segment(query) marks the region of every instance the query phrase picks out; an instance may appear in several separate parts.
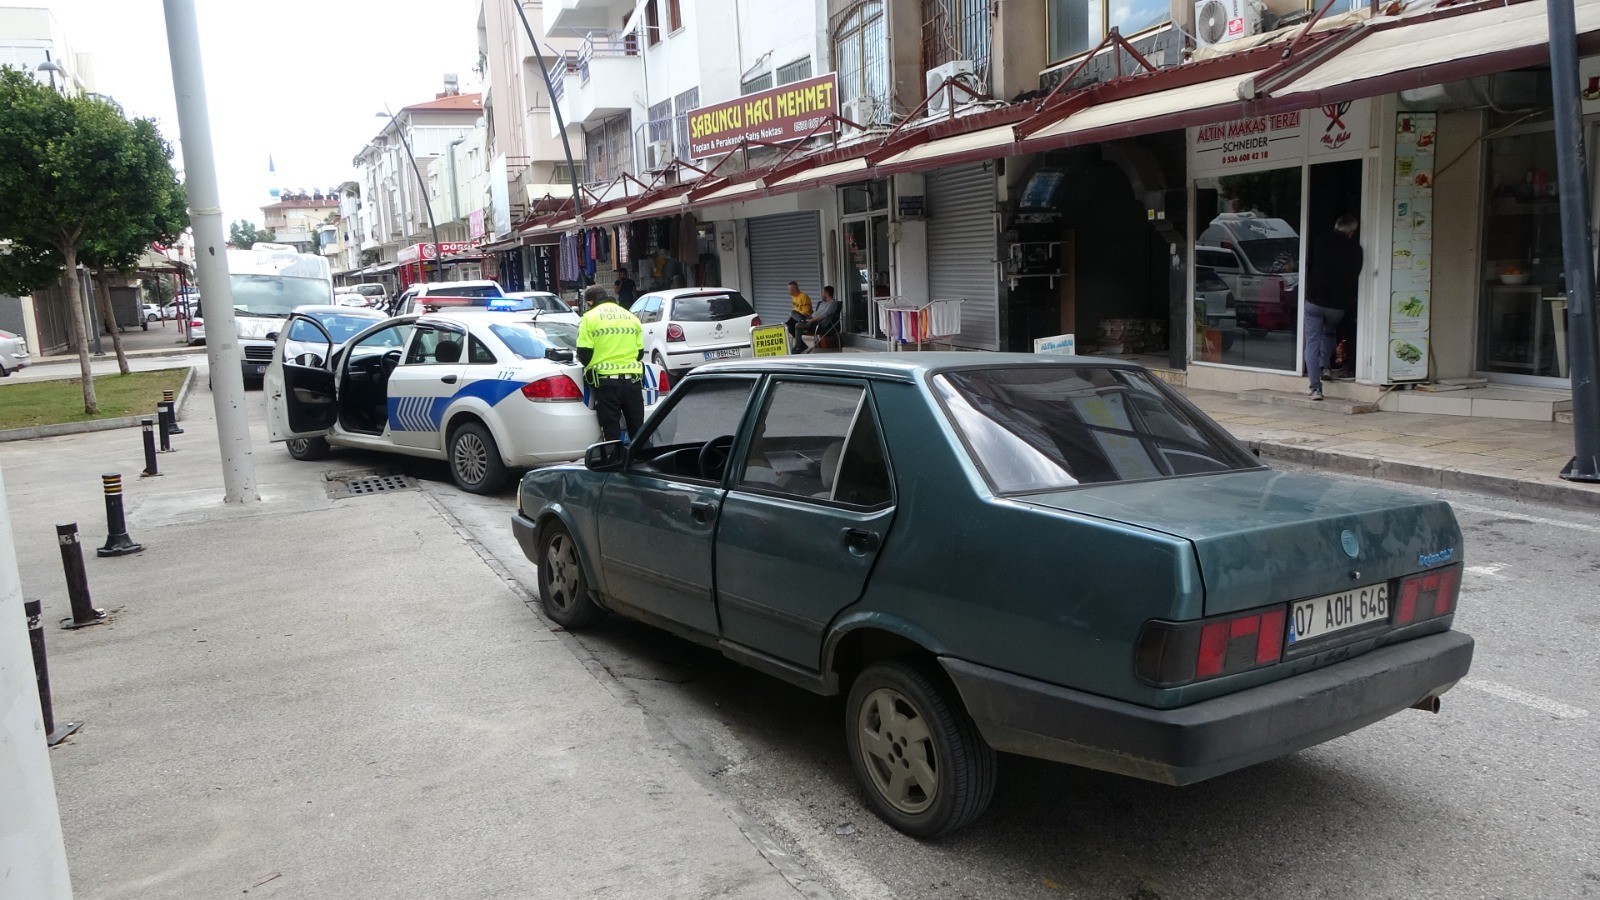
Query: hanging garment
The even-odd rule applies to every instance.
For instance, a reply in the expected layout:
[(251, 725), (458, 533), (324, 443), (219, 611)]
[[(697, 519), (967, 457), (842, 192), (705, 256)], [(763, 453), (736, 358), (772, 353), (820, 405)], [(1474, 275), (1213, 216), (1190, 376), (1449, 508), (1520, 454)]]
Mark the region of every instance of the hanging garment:
[(616, 258), (619, 269), (623, 269), (630, 261), (630, 247), (629, 234), (630, 226), (625, 224), (616, 228)]
[(686, 263), (693, 264), (698, 262), (699, 257), (697, 221), (692, 213), (684, 213), (679, 219), (678, 252), (678, 258)]
[(610, 260), (610, 248), (609, 229), (603, 228), (595, 229), (596, 259), (598, 263), (604, 263), (608, 264)]

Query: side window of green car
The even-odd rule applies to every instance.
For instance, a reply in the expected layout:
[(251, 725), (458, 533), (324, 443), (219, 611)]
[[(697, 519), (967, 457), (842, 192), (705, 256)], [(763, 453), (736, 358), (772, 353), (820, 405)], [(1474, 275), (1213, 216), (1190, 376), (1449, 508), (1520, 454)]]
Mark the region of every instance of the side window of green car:
[(738, 487), (746, 489), (866, 507), (886, 506), (891, 500), (887, 465), (864, 385), (801, 381), (777, 380), (768, 392), (750, 444)]

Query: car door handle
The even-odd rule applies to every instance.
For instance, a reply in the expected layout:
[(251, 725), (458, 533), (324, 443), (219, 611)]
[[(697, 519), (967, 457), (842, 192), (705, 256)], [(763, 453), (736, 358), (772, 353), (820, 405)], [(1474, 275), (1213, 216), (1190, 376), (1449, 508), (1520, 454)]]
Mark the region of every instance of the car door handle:
[(453, 374), (440, 377), (442, 382), (448, 384), (455, 384), (459, 377)]
[(709, 501), (693, 501), (691, 505), (691, 517), (694, 522), (701, 524), (709, 523), (714, 518), (716, 511), (716, 504)]
[(877, 550), (881, 542), (880, 535), (876, 532), (853, 528), (844, 528), (841, 534), (843, 542), (848, 552), (855, 556), (864, 556)]

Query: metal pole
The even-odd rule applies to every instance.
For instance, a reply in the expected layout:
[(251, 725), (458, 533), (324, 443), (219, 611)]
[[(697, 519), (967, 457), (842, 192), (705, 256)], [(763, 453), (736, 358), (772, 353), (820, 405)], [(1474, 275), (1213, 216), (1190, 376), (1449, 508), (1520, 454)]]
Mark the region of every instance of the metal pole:
[(154, 430), (154, 420), (144, 417), (141, 421), (145, 468), (141, 473), (141, 477), (153, 477), (159, 475)]
[(583, 213), (582, 198), (571, 148), (560, 106), (556, 99), (551, 76), (535, 34), (519, 0), (509, 0), (517, 11), (532, 46), (547, 89), (547, 95), (551, 101), (551, 109), (556, 121), (566, 160), (573, 194), (575, 216)]
[(388, 116), (404, 149), (419, 185), (419, 198), (423, 201), (435, 248), (434, 272), (437, 280), (442, 273), (441, 245), (428, 194), (428, 188), (407, 140), (394, 114), (385, 105), (385, 112)]
[(127, 531), (123, 502), (121, 475), (117, 473), (109, 473), (102, 476), (108, 524), (108, 537), (105, 545), (97, 549), (97, 555), (101, 557), (112, 557), (142, 552), (143, 547), (132, 540)]
[(184, 430), (178, 426), (176, 418), (176, 398), (174, 389), (164, 389), (162, 398), (167, 407), (168, 419), (168, 425), (167, 430), (169, 434), (174, 435), (185, 434)]
[(3, 477), (0, 477), (0, 709), (7, 712), (0, 716), (0, 799), (0, 835), (5, 835), (5, 896), (36, 898), (43, 900), (70, 900), (72, 894), (48, 746), (39, 737), (44, 734), (36, 673), (30, 662), (32, 654), (22, 588)]
[(72, 617), (61, 620), (61, 627), (69, 630), (101, 623), (105, 617), (105, 612), (93, 606), (82, 556), (82, 548), (76, 522), (56, 526), (58, 541), (70, 606), (73, 612)]
[(1595, 284), (1594, 251), (1590, 241), (1592, 215), (1582, 125), (1573, 0), (1547, 0), (1563, 253), (1568, 311), (1569, 370), (1573, 397), (1575, 455), (1559, 476), (1566, 480), (1600, 483), (1600, 388), (1596, 384), (1596, 367), (1600, 360), (1600, 335), (1595, 316)]
[(242, 359), (226, 257), (226, 236), (220, 204), (194, 0), (163, 0), (173, 81), (177, 106), (200, 289), (208, 318), (206, 344), (222, 463), (225, 503), (243, 503), (261, 500), (256, 485), (243, 380)]

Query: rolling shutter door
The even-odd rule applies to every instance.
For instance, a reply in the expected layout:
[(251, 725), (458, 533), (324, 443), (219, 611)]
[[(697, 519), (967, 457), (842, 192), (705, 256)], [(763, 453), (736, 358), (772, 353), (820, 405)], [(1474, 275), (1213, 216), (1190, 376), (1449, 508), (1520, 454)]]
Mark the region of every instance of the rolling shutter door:
[(953, 339), (953, 344), (985, 350), (999, 350), (998, 323), (999, 285), (996, 262), (995, 202), (995, 177), (992, 164), (981, 164), (927, 173), (925, 187), (928, 220), (927, 245), (930, 299), (961, 298), (962, 332)]
[(816, 304), (821, 298), (821, 255), (818, 212), (813, 211), (754, 218), (747, 221), (752, 278), (751, 302), (765, 324), (780, 324), (786, 321), (792, 308), (787, 283), (794, 279)]

